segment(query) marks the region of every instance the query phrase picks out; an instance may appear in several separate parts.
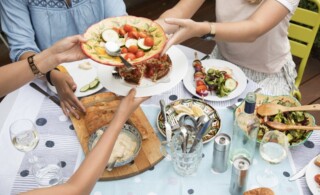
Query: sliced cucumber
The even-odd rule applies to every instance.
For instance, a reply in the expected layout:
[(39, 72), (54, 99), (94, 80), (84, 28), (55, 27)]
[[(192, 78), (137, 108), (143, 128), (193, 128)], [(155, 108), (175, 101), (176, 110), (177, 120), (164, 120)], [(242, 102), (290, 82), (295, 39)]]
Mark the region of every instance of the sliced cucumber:
[(237, 81), (231, 78), (228, 78), (225, 82), (225, 88), (228, 90), (233, 91), (237, 86)]
[(144, 43), (145, 39), (143, 38), (141, 39), (139, 39), (138, 42), (138, 47), (144, 51), (148, 51), (153, 47), (151, 46), (146, 46)]
[(101, 82), (97, 79), (93, 80), (93, 81), (89, 83), (89, 88), (92, 89), (96, 88), (99, 84)]
[(85, 92), (89, 90), (90, 89), (90, 85), (88, 84), (84, 85), (82, 88), (81, 86), (80, 92)]
[(111, 41), (113, 42), (117, 42), (119, 38), (119, 36), (117, 32), (111, 29), (109, 29), (102, 32), (102, 37), (105, 42)]
[(125, 43), (125, 46), (128, 48), (133, 45), (137, 45), (137, 42), (139, 42), (135, 39), (127, 39)]

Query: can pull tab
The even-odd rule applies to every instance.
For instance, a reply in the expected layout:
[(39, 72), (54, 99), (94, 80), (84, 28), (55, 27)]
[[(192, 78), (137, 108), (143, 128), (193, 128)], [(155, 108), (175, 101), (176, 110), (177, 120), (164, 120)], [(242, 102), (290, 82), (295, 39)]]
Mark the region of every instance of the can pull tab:
[(245, 166), (245, 163), (243, 162), (239, 162), (238, 167), (241, 171)]
[(225, 144), (226, 140), (224, 137), (221, 137), (219, 141), (219, 144)]

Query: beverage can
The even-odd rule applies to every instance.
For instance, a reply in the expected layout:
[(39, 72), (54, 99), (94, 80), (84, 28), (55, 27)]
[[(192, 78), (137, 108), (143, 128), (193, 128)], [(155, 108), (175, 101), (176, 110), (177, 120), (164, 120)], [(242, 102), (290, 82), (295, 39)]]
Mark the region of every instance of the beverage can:
[(250, 167), (250, 162), (247, 158), (243, 157), (238, 157), (233, 161), (231, 175), (231, 179), (230, 186), (229, 190), (230, 194), (234, 195), (243, 194), (243, 193), (246, 189), (246, 184), (248, 173), (248, 171)]
[(229, 151), (231, 139), (229, 135), (222, 133), (220, 134), (219, 134), (215, 137), (213, 147), (213, 153), (212, 170), (216, 172), (221, 173), (226, 171), (228, 167), (228, 161)]

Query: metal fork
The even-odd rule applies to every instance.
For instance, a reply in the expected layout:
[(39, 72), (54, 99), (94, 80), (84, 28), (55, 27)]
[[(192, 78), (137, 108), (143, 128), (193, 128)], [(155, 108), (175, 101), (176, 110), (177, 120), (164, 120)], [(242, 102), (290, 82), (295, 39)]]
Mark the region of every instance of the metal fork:
[(173, 130), (179, 128), (180, 127), (179, 123), (175, 117), (176, 116), (171, 115), (173, 114), (168, 114), (168, 121), (170, 124)]
[(121, 76), (118, 71), (114, 70), (112, 72), (112, 76), (116, 79), (121, 79)]
[(133, 65), (120, 55), (119, 56), (119, 57), (124, 65), (126, 66), (127, 70), (132, 70), (136, 68), (133, 66)]

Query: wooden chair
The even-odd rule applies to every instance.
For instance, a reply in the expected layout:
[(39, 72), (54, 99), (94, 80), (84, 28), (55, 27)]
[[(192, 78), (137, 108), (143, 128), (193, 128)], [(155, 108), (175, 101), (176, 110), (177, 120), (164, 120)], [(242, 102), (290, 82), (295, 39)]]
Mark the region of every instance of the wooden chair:
[(289, 32), (288, 36), (290, 40), (291, 51), (292, 55), (301, 58), (301, 60), (298, 71), (298, 75), (295, 82), (296, 89), (292, 91), (292, 95), (296, 97), (299, 101), (301, 98), (301, 94), (298, 88), (301, 82), (306, 65), (307, 61), (319, 27), (320, 23), (320, 0), (309, 0), (315, 3), (319, 10), (316, 12), (298, 7), (293, 15), (291, 19), (290, 24), (288, 31)]

